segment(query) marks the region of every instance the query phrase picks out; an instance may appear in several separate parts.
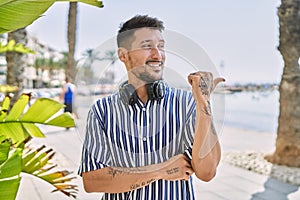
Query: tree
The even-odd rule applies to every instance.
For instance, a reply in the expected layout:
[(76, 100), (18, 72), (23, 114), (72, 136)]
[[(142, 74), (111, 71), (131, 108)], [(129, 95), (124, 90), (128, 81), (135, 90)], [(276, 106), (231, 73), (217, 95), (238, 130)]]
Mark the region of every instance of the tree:
[(42, 16), (42, 14), (46, 12), (48, 8), (52, 6), (53, 3), (58, 2), (65, 1), (80, 2), (101, 8), (103, 7), (102, 1), (94, 0), (37, 0), (33, 0), (35, 1), (29, 0), (2, 0), (0, 3), (0, 34), (10, 32), (18, 29), (23, 28), (29, 25)]
[[(24, 79), (23, 75), (24, 69), (26, 65), (26, 57), (27, 55), (22, 53), (13, 51), (8, 51), (10, 52), (6, 52), (7, 72), (6, 82), (8, 85), (15, 86), (18, 88), (14, 93), (12, 101), (12, 105), (14, 103), (22, 92), (23, 88), (23, 79)], [(12, 40), (16, 41), (18, 43), (25, 45), (27, 44), (27, 33), (25, 29), (26, 28), (23, 28), (18, 30), (8, 33), (8, 39), (7, 37), (8, 42)]]
[(280, 30), (280, 37), (279, 50), (282, 55), (284, 62), (284, 69), (279, 89), (280, 93), (280, 112), (278, 120), (278, 125), (276, 145), (276, 150), (274, 154), (266, 157), (270, 162), (289, 166), (300, 167), (300, 67), (298, 62), (300, 55), (300, 0), (282, 0), (281, 4), (278, 11)]
[(110, 50), (106, 51), (104, 56), (99, 59), (104, 61), (106, 61), (104, 60), (110, 61), (110, 65), (114, 65), (115, 63), (118, 59), (118, 58), (117, 54), (115, 50)]
[[(33, 1), (29, 0), (16, 0), (12, 1), (6, 1), (0, 3), (0, 34), (8, 32), (8, 40), (15, 37), (15, 41), (22, 44), (26, 44), (26, 32), (25, 27), (33, 22), (41, 16), (51, 5), (57, 1), (55, 0), (50, 0), (46, 1), (40, 0)], [(23, 87), (23, 79), (22, 74), (24, 70), (24, 57), (19, 53), (14, 52), (10, 53), (6, 56), (8, 73), (7, 74), (7, 83), (10, 84), (17, 85), (19, 89), (18, 90), (14, 98), (17, 98), (22, 91)], [(81, 1), (87, 4), (99, 7), (103, 7), (102, 1), (88, 0), (83, 0)], [(70, 58), (70, 66), (75, 65), (71, 63), (71, 59)], [(73, 53), (73, 60), (74, 58), (74, 51)], [(74, 69), (70, 71), (75, 71)], [(17, 99), (12, 99), (13, 101)], [(77, 0), (80, 2), (81, 0)]]
[[(56, 187), (56, 191), (60, 191), (69, 196), (76, 197), (76, 186), (68, 184), (72, 177), (66, 177), (69, 173), (68, 171), (48, 172), (56, 166), (47, 162), (53, 157), (54, 153), (52, 149), (45, 149), (44, 145), (40, 148), (26, 151), (25, 143), (32, 137), (45, 137), (39, 128), (35, 124), (37, 123), (65, 127), (74, 127), (75, 124), (70, 113), (64, 113), (56, 117), (57, 112), (62, 109), (63, 105), (53, 100), (45, 98), (38, 99), (28, 108), (30, 104), (30, 94), (23, 94), (10, 110), (11, 101), (7, 96), (2, 104), (0, 112), (0, 199), (14, 200), (16, 196), (21, 178), (20, 176), (21, 172), (29, 173), (46, 181)], [(0, 34), (12, 31), (26, 26), (30, 24), (49, 8), (55, 1), (44, 1), (38, 0), (34, 1), (28, 0), (15, 0), (13, 1), (4, 1), (0, 3)], [(16, 39), (22, 39), (26, 42), (26, 31), (21, 29), (19, 32), (11, 33), (11, 38), (16, 34)], [(84, 2), (103, 8), (102, 2), (89, 0), (84, 0)], [(0, 42), (0, 50), (9, 51), (9, 48), (3, 47)], [(7, 56), (12, 60), (15, 59), (11, 56)], [(19, 80), (21, 76), (16, 75)], [(18, 68), (16, 73), (19, 73)]]
[(80, 58), (84, 60), (84, 61), (83, 65), (86, 66), (91, 67), (91, 66), (94, 61), (99, 59), (98, 57), (98, 53), (96, 53), (95, 54), (94, 49), (86, 49), (85, 52), (83, 52), (82, 56), (84, 57)]
[(115, 50), (107, 50), (104, 55), (105, 56), (100, 57), (99, 61), (109, 61), (109, 67), (107, 71), (105, 71), (105, 80), (109, 82), (109, 83), (113, 83), (115, 78), (115, 73), (114, 68), (113, 68), (115, 63), (118, 59), (118, 58), (117, 54)]
[(68, 48), (69, 48), (67, 65), (66, 72), (66, 76), (74, 80), (76, 74), (75, 59), (74, 57), (76, 44), (76, 39), (77, 13), (77, 2), (70, 2), (69, 4), (68, 23), (68, 31), (67, 35), (68, 41)]
[(77, 82), (80, 84), (90, 84), (94, 83), (94, 79), (95, 79), (93, 70), (92, 69), (92, 64), (97, 60), (99, 60), (98, 55), (98, 53), (96, 53), (95, 54), (94, 49), (87, 49), (82, 55), (83, 57), (79, 59), (79, 63), (82, 59), (83, 61), (82, 65), (79, 65), (81, 66), (77, 68), (77, 76), (76, 74)]

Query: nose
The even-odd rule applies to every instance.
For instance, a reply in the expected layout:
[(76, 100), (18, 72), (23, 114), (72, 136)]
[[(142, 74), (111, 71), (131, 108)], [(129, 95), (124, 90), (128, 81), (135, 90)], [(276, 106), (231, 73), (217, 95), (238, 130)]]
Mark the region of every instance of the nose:
[(164, 58), (164, 50), (162, 50), (157, 47), (153, 47), (151, 50), (151, 57), (154, 59), (160, 60)]

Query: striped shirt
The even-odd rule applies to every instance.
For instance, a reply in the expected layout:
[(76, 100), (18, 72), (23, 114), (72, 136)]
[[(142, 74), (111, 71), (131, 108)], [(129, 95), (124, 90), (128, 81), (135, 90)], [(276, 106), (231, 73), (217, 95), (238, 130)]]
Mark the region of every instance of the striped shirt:
[[(78, 174), (79, 173), (100, 169), (108, 166), (121, 167), (137, 167), (160, 163), (165, 161), (176, 155), (183, 153), (191, 148), (193, 140), (195, 120), (195, 102), (191, 92), (167, 87), (165, 97), (160, 100), (149, 100), (144, 104), (140, 101), (133, 105), (127, 105), (123, 104), (118, 93), (116, 93), (98, 100), (91, 108), (88, 114), (85, 139), (82, 151), (82, 159)], [(140, 200), (186, 200), (195, 199), (191, 177), (189, 181), (176, 181), (158, 180), (142, 188), (122, 193), (111, 194), (105, 193), (102, 199), (107, 200), (119, 200), (123, 199)]]

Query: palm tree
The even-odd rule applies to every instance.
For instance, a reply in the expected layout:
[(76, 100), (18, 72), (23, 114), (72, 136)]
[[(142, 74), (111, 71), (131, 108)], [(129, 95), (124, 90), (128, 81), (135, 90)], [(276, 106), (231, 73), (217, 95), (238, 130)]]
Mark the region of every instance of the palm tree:
[(279, 21), (280, 25), (280, 39), (279, 50), (282, 55), (284, 62), (284, 69), (279, 89), (280, 93), (280, 113), (278, 121), (278, 125), (276, 145), (276, 150), (274, 154), (266, 157), (270, 162), (291, 166), (300, 167), (300, 90), (300, 69), (298, 61), (300, 56), (300, 28), (299, 24), (300, 18), (300, 0), (282, 0), (281, 4), (278, 10)]
[(74, 80), (76, 74), (75, 61), (74, 57), (76, 44), (76, 40), (77, 12), (77, 2), (70, 2), (69, 4), (68, 23), (68, 31), (67, 35), (68, 39), (68, 44), (69, 50), (67, 64), (66, 72), (66, 76)]
[(104, 55), (105, 56), (100, 57), (99, 61), (107, 61), (111, 62), (109, 64), (110, 69), (109, 67), (108, 69), (105, 73), (106, 80), (113, 83), (115, 78), (115, 74), (114, 67), (115, 62), (119, 59), (118, 58), (117, 54), (115, 50), (107, 50)]
[(104, 56), (99, 59), (104, 61), (105, 60), (110, 61), (110, 65), (114, 65), (115, 63), (118, 59), (118, 58), (117, 54), (115, 50), (108, 50), (106, 51)]
[[(34, 137), (46, 137), (37, 125), (38, 124), (50, 125), (62, 127), (74, 127), (75, 123), (70, 113), (56, 114), (65, 106), (54, 100), (43, 98), (38, 99), (31, 104), (31, 94), (23, 94), (10, 110), (10, 98), (6, 96), (0, 108), (0, 150), (1, 155), (0, 164), (0, 169), (1, 173), (0, 180), (0, 199), (12, 200), (16, 197), (22, 175), (21, 171), (41, 179), (52, 185), (56, 188), (54, 191), (60, 191), (66, 195), (75, 198), (77, 191), (77, 186), (70, 183), (74, 176), (69, 176), (70, 172), (65, 170), (55, 171), (56, 165), (51, 160), (55, 152), (51, 149), (45, 147), (44, 145), (37, 148), (31, 148), (25, 144)], [(32, 106), (28, 107), (29, 103)]]
[(89, 48), (91, 49), (87, 49), (83, 52), (82, 56), (84, 57), (80, 58), (84, 60), (83, 66), (84, 64), (85, 68), (86, 66), (91, 67), (91, 65), (92, 65), (94, 61), (99, 60), (98, 53), (95, 53), (94, 49), (93, 49)]
[[(6, 52), (7, 71), (7, 75), (6, 80), (7, 84), (13, 86), (15, 86), (19, 89), (14, 93), (14, 96), (11, 101), (12, 101), (12, 105), (13, 104), (22, 92), (23, 88), (23, 74), (26, 63), (25, 59), (27, 55), (17, 52), (11, 51), (13, 52)], [(26, 45), (27, 41), (27, 33), (25, 29), (26, 28), (23, 28), (18, 30), (8, 33), (7, 41), (13, 40), (17, 43), (21, 43), (20, 44)]]
[(99, 53), (93, 49), (89, 48), (90, 49), (86, 49), (82, 54), (82, 57), (77, 61), (81, 63), (79, 68), (77, 68), (76, 81), (81, 84), (94, 84), (92, 83), (96, 82), (95, 77), (95, 73), (92, 68), (93, 63), (98, 60), (101, 60)]

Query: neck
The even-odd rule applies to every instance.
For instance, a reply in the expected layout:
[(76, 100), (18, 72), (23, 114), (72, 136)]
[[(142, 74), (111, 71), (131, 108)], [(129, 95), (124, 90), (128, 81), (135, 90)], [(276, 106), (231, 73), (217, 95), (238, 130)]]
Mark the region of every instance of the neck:
[(137, 94), (140, 100), (144, 103), (147, 101), (148, 97), (147, 89), (146, 85), (143, 86), (136, 89)]

